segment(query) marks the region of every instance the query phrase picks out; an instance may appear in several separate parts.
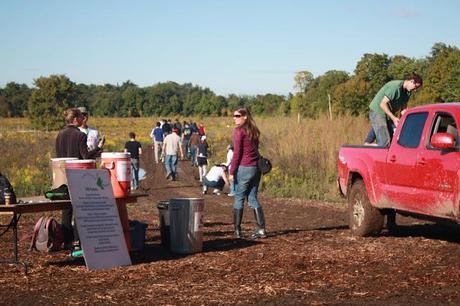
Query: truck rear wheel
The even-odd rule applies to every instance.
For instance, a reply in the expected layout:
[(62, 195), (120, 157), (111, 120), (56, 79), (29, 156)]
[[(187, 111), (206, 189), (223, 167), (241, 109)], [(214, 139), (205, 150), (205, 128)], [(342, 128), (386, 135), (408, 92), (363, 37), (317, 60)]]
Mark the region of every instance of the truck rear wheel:
[(363, 180), (358, 180), (352, 185), (348, 199), (348, 204), (349, 226), (353, 235), (360, 236), (367, 236), (376, 235), (380, 233), (383, 227), (384, 217), (383, 213), (378, 209), (372, 206), (369, 200)]

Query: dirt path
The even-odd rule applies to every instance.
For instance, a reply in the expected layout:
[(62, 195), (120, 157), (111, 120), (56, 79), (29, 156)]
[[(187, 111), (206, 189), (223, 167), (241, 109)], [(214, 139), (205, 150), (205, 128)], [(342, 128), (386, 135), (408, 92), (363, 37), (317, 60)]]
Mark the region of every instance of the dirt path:
[[(157, 202), (174, 197), (202, 197), (197, 179), (197, 169), (190, 166), (188, 161), (179, 161), (179, 181), (166, 181), (163, 166), (154, 164), (150, 150), (146, 152), (140, 165), (147, 170), (147, 177), (140, 185), (151, 195), (139, 203), (129, 205), (130, 218), (148, 222), (145, 252), (132, 254), (133, 266), (97, 272), (88, 271), (81, 259), (70, 259), (65, 252), (46, 254), (31, 253), (26, 250), (33, 224), (39, 216), (27, 216), (20, 222), (21, 256), (30, 264), (29, 273), (26, 277), (19, 268), (0, 264), (0, 304), (158, 304), (386, 304), (406, 305), (411, 304), (425, 304), (432, 305), (460, 303), (460, 260), (460, 229), (455, 226), (448, 227), (409, 219), (398, 219), (403, 225), (396, 234), (391, 235), (385, 230), (380, 237), (358, 238), (350, 236), (346, 223), (346, 207), (344, 203), (328, 203), (290, 199), (260, 198), (266, 214), (269, 237), (263, 240), (235, 239), (232, 234), (232, 198), (225, 195), (217, 196), (205, 195), (205, 224), (203, 252), (189, 256), (172, 254), (160, 245)], [(244, 214), (243, 231), (249, 235), (254, 227), (253, 217), (248, 209)], [(0, 239), (0, 256), (4, 258), (10, 255), (10, 246), (3, 235)], [(0, 217), (3, 225), (6, 217)]]

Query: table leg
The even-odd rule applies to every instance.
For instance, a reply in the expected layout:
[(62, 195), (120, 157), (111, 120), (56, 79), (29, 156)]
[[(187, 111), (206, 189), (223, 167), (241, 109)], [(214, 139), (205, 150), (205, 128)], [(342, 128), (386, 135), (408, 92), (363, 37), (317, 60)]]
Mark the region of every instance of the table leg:
[(13, 234), (13, 244), (14, 258), (9, 260), (0, 260), (0, 263), (12, 264), (19, 265), (23, 265), (25, 273), (26, 274), (27, 274), (27, 270), (28, 268), (26, 263), (19, 260), (18, 243), (18, 236), (17, 227), (19, 218), (18, 217), (16, 212), (14, 212), (13, 215), (11, 223)]
[(122, 227), (127, 247), (129, 251), (132, 251), (132, 247), (131, 243), (129, 227), (129, 222), (127, 210), (127, 202), (125, 198), (116, 198), (117, 207), (119, 214)]

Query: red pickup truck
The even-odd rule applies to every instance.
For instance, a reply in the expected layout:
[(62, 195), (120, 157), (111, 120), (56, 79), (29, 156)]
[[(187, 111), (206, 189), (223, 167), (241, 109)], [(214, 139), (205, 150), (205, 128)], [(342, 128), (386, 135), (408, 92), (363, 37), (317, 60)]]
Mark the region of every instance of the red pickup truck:
[(409, 109), (401, 118), (389, 147), (345, 145), (340, 148), (338, 159), (338, 187), (341, 194), (348, 199), (349, 226), (353, 234), (360, 236), (376, 235), (382, 230), (385, 215), (393, 221), (396, 213), (428, 219), (460, 221), (459, 207), (460, 183), (460, 146), (457, 129), (460, 118), (460, 103), (447, 103), (421, 106)]

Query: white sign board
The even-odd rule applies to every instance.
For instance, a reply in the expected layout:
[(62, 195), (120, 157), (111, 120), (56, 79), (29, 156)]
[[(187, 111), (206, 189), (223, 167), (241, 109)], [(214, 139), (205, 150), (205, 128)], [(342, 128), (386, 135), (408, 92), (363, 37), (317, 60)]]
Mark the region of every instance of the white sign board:
[(131, 265), (131, 262), (123, 232), (116, 203), (113, 194), (109, 173), (106, 169), (66, 169), (67, 181), (74, 214), (87, 268), (93, 270), (104, 269), (121, 266)]

